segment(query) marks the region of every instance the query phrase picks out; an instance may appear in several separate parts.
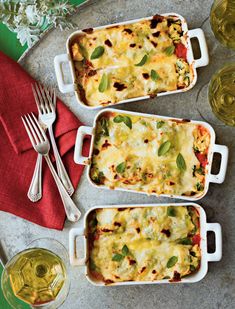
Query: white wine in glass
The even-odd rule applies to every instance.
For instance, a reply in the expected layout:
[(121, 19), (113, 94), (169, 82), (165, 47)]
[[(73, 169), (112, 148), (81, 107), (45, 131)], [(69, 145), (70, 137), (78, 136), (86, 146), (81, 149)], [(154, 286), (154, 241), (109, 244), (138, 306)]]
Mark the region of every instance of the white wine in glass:
[(67, 296), (69, 289), (69, 283), (67, 257), (66, 249), (58, 242), (52, 239), (46, 238), (42, 238), (31, 243), (27, 249), (18, 253), (6, 264), (2, 277), (2, 287), (4, 295), (8, 302), (14, 309), (21, 308), (17, 301), (18, 299), (28, 304), (33, 308), (40, 308), (51, 309), (58, 308), (63, 303)]
[(235, 0), (215, 0), (212, 6), (210, 16), (210, 22), (212, 30), (217, 40), (222, 44), (227, 47), (235, 50)]

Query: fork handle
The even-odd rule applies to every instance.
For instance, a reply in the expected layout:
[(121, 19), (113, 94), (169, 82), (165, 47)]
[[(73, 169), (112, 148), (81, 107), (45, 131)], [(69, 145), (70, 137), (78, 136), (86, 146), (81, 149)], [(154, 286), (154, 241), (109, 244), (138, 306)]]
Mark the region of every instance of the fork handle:
[(67, 172), (63, 163), (56, 144), (53, 132), (52, 126), (49, 126), (48, 129), (51, 142), (55, 158), (58, 175), (65, 188), (69, 194), (71, 196), (74, 192), (74, 188), (69, 177)]
[(74, 222), (78, 221), (81, 215), (81, 213), (76, 206), (72, 199), (69, 195), (61, 181), (50, 159), (48, 154), (46, 155), (44, 155), (46, 161), (48, 165), (56, 183), (58, 189), (63, 203), (66, 214), (69, 221)]
[(42, 155), (40, 154), (38, 154), (33, 175), (29, 189), (27, 195), (30, 201), (35, 202), (36, 202), (42, 198)]

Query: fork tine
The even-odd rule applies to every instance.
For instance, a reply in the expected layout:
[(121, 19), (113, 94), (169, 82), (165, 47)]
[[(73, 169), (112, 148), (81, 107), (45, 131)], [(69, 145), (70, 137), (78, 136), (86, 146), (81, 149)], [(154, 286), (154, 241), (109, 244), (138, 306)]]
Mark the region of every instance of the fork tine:
[(55, 88), (51, 87), (49, 89), (50, 95), (54, 109), (56, 106), (56, 99)]
[(35, 145), (37, 145), (39, 142), (39, 140), (36, 133), (35, 132), (35, 131), (31, 123), (28, 118), (29, 115), (27, 113), (25, 116), (25, 119), (30, 131), (33, 136), (35, 141)]
[(44, 114), (46, 113), (46, 111), (42, 96), (41, 94), (37, 83), (35, 83), (35, 87), (37, 94), (37, 96), (40, 102), (40, 107), (41, 107)]
[(42, 98), (43, 96), (44, 104), (44, 105), (47, 111), (47, 113), (50, 113), (51, 111), (49, 106), (48, 103), (47, 99), (45, 95), (45, 89), (43, 88), (41, 84), (39, 84), (39, 88), (41, 92)]
[(24, 120), (25, 116), (21, 116), (21, 118), (27, 133), (30, 140), (34, 148), (36, 145), (36, 144), (31, 133), (29, 128), (27, 124), (26, 123), (25, 118)]
[(37, 122), (35, 121), (34, 120), (32, 117), (32, 112), (31, 115), (29, 113), (27, 116), (27, 117), (32, 125), (34, 129), (34, 132), (38, 138), (41, 143), (43, 141), (43, 137), (39, 130), (38, 125), (37, 127)]
[(42, 114), (42, 109), (40, 105), (40, 103), (38, 99), (37, 92), (36, 94), (35, 86), (32, 84), (31, 83), (33, 93), (35, 100), (38, 110), (39, 114)]
[(51, 111), (54, 111), (54, 105), (53, 107), (52, 97), (50, 91), (50, 89), (46, 88), (45, 87), (45, 91), (49, 104), (49, 105), (51, 109)]
[(43, 130), (34, 114), (32, 112), (31, 114), (32, 116), (41, 133), (41, 135), (44, 139), (45, 142), (47, 139), (47, 137), (44, 130)]

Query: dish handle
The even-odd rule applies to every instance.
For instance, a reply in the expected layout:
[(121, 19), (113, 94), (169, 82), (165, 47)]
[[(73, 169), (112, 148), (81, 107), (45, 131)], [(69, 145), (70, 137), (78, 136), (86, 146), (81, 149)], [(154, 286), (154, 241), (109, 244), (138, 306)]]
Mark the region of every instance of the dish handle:
[(195, 61), (195, 68), (197, 68), (205, 66), (209, 64), (209, 55), (206, 41), (204, 33), (202, 29), (198, 28), (197, 29), (193, 29), (188, 31), (189, 38), (197, 38), (198, 40), (201, 54), (201, 58), (193, 60)]
[(69, 252), (70, 264), (74, 266), (85, 266), (86, 261), (86, 257), (78, 258), (77, 256), (77, 252), (76, 241), (77, 237), (83, 237), (84, 239), (84, 247), (86, 251), (86, 242), (84, 232), (85, 234), (84, 228), (82, 227), (80, 228), (74, 228), (70, 230), (69, 235)]
[(84, 126), (80, 126), (78, 129), (76, 138), (74, 154), (74, 159), (75, 163), (84, 165), (88, 165), (89, 163), (89, 157), (85, 157), (82, 155), (83, 141), (85, 136), (88, 135), (93, 135), (93, 128), (91, 127)]
[[(214, 153), (218, 153), (221, 154), (221, 161), (219, 173), (217, 175), (211, 174), (208, 175), (209, 182), (216, 183), (223, 183), (226, 175), (228, 160), (228, 156), (229, 150), (228, 152), (228, 147), (223, 145), (219, 145), (215, 144), (213, 147), (212, 152), (213, 152), (212, 157)], [(213, 157), (212, 158), (213, 160)]]
[(67, 85), (64, 81), (64, 76), (62, 68), (62, 64), (67, 62), (68, 63), (71, 61), (69, 55), (67, 54), (63, 54), (55, 56), (54, 61), (54, 65), (56, 77), (59, 89), (62, 93), (66, 93), (73, 92), (76, 90), (76, 86), (74, 83), (68, 84)]
[(214, 232), (215, 236), (215, 252), (213, 253), (207, 253), (207, 261), (210, 262), (216, 262), (221, 260), (222, 256), (222, 232), (221, 225), (218, 223), (207, 223), (206, 226), (206, 232), (210, 231)]

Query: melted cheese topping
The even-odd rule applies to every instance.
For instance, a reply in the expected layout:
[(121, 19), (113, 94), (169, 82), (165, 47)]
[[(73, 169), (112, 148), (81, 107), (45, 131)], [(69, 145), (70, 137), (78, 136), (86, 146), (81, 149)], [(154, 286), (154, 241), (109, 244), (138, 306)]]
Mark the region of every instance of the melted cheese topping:
[[(74, 63), (78, 85), (79, 85), (81, 98), (84, 103), (90, 106), (105, 105), (113, 104), (126, 99), (155, 94), (159, 92), (172, 91), (180, 88), (184, 88), (188, 87), (192, 80), (193, 76), (192, 70), (184, 57), (180, 53), (177, 57), (177, 49), (179, 44), (185, 48), (185, 38), (182, 31), (181, 21), (173, 17), (165, 17), (157, 15), (151, 20), (146, 20), (131, 24), (126, 25), (109, 27), (104, 29), (86, 31), (73, 40), (71, 44), (71, 52)], [(104, 75), (107, 77), (107, 83), (103, 90), (99, 88)], [(97, 48), (103, 48), (103, 53), (101, 52), (94, 60), (93, 53)], [(157, 77), (151, 78), (153, 70), (157, 73)], [(144, 63), (140, 64), (143, 57), (148, 57)]]
[(182, 206), (172, 207), (160, 207), (138, 208), (100, 209), (95, 211), (92, 218), (96, 220), (96, 226), (89, 231), (90, 235), (95, 235), (93, 243), (91, 244), (90, 261), (90, 270), (96, 276), (101, 275), (103, 280), (108, 283), (123, 281), (133, 281), (160, 280), (166, 278), (174, 280), (177, 272), (179, 278), (186, 275), (199, 268), (200, 262), (200, 249), (198, 244), (194, 244), (193, 235), (199, 235), (199, 226), (198, 215), (195, 208)]
[[(98, 121), (95, 136), (95, 147), (92, 158), (91, 177), (96, 184), (102, 184), (110, 188), (122, 188), (145, 192), (149, 194), (154, 193), (158, 195), (163, 194), (178, 195), (191, 195), (202, 194), (204, 186), (205, 174), (205, 168), (200, 168), (200, 163), (195, 153), (195, 147), (200, 148), (204, 145), (203, 151), (207, 152), (210, 141), (210, 135), (206, 129), (202, 130), (197, 125), (187, 122), (166, 121), (162, 119), (158, 119), (151, 117), (141, 117), (131, 116), (127, 114), (103, 113), (101, 117)], [(169, 149), (166, 153), (159, 152), (165, 142), (171, 145)], [(183, 157), (185, 168), (181, 168), (177, 163), (179, 154)], [(131, 128), (123, 121), (119, 122), (119, 119), (129, 121)]]

